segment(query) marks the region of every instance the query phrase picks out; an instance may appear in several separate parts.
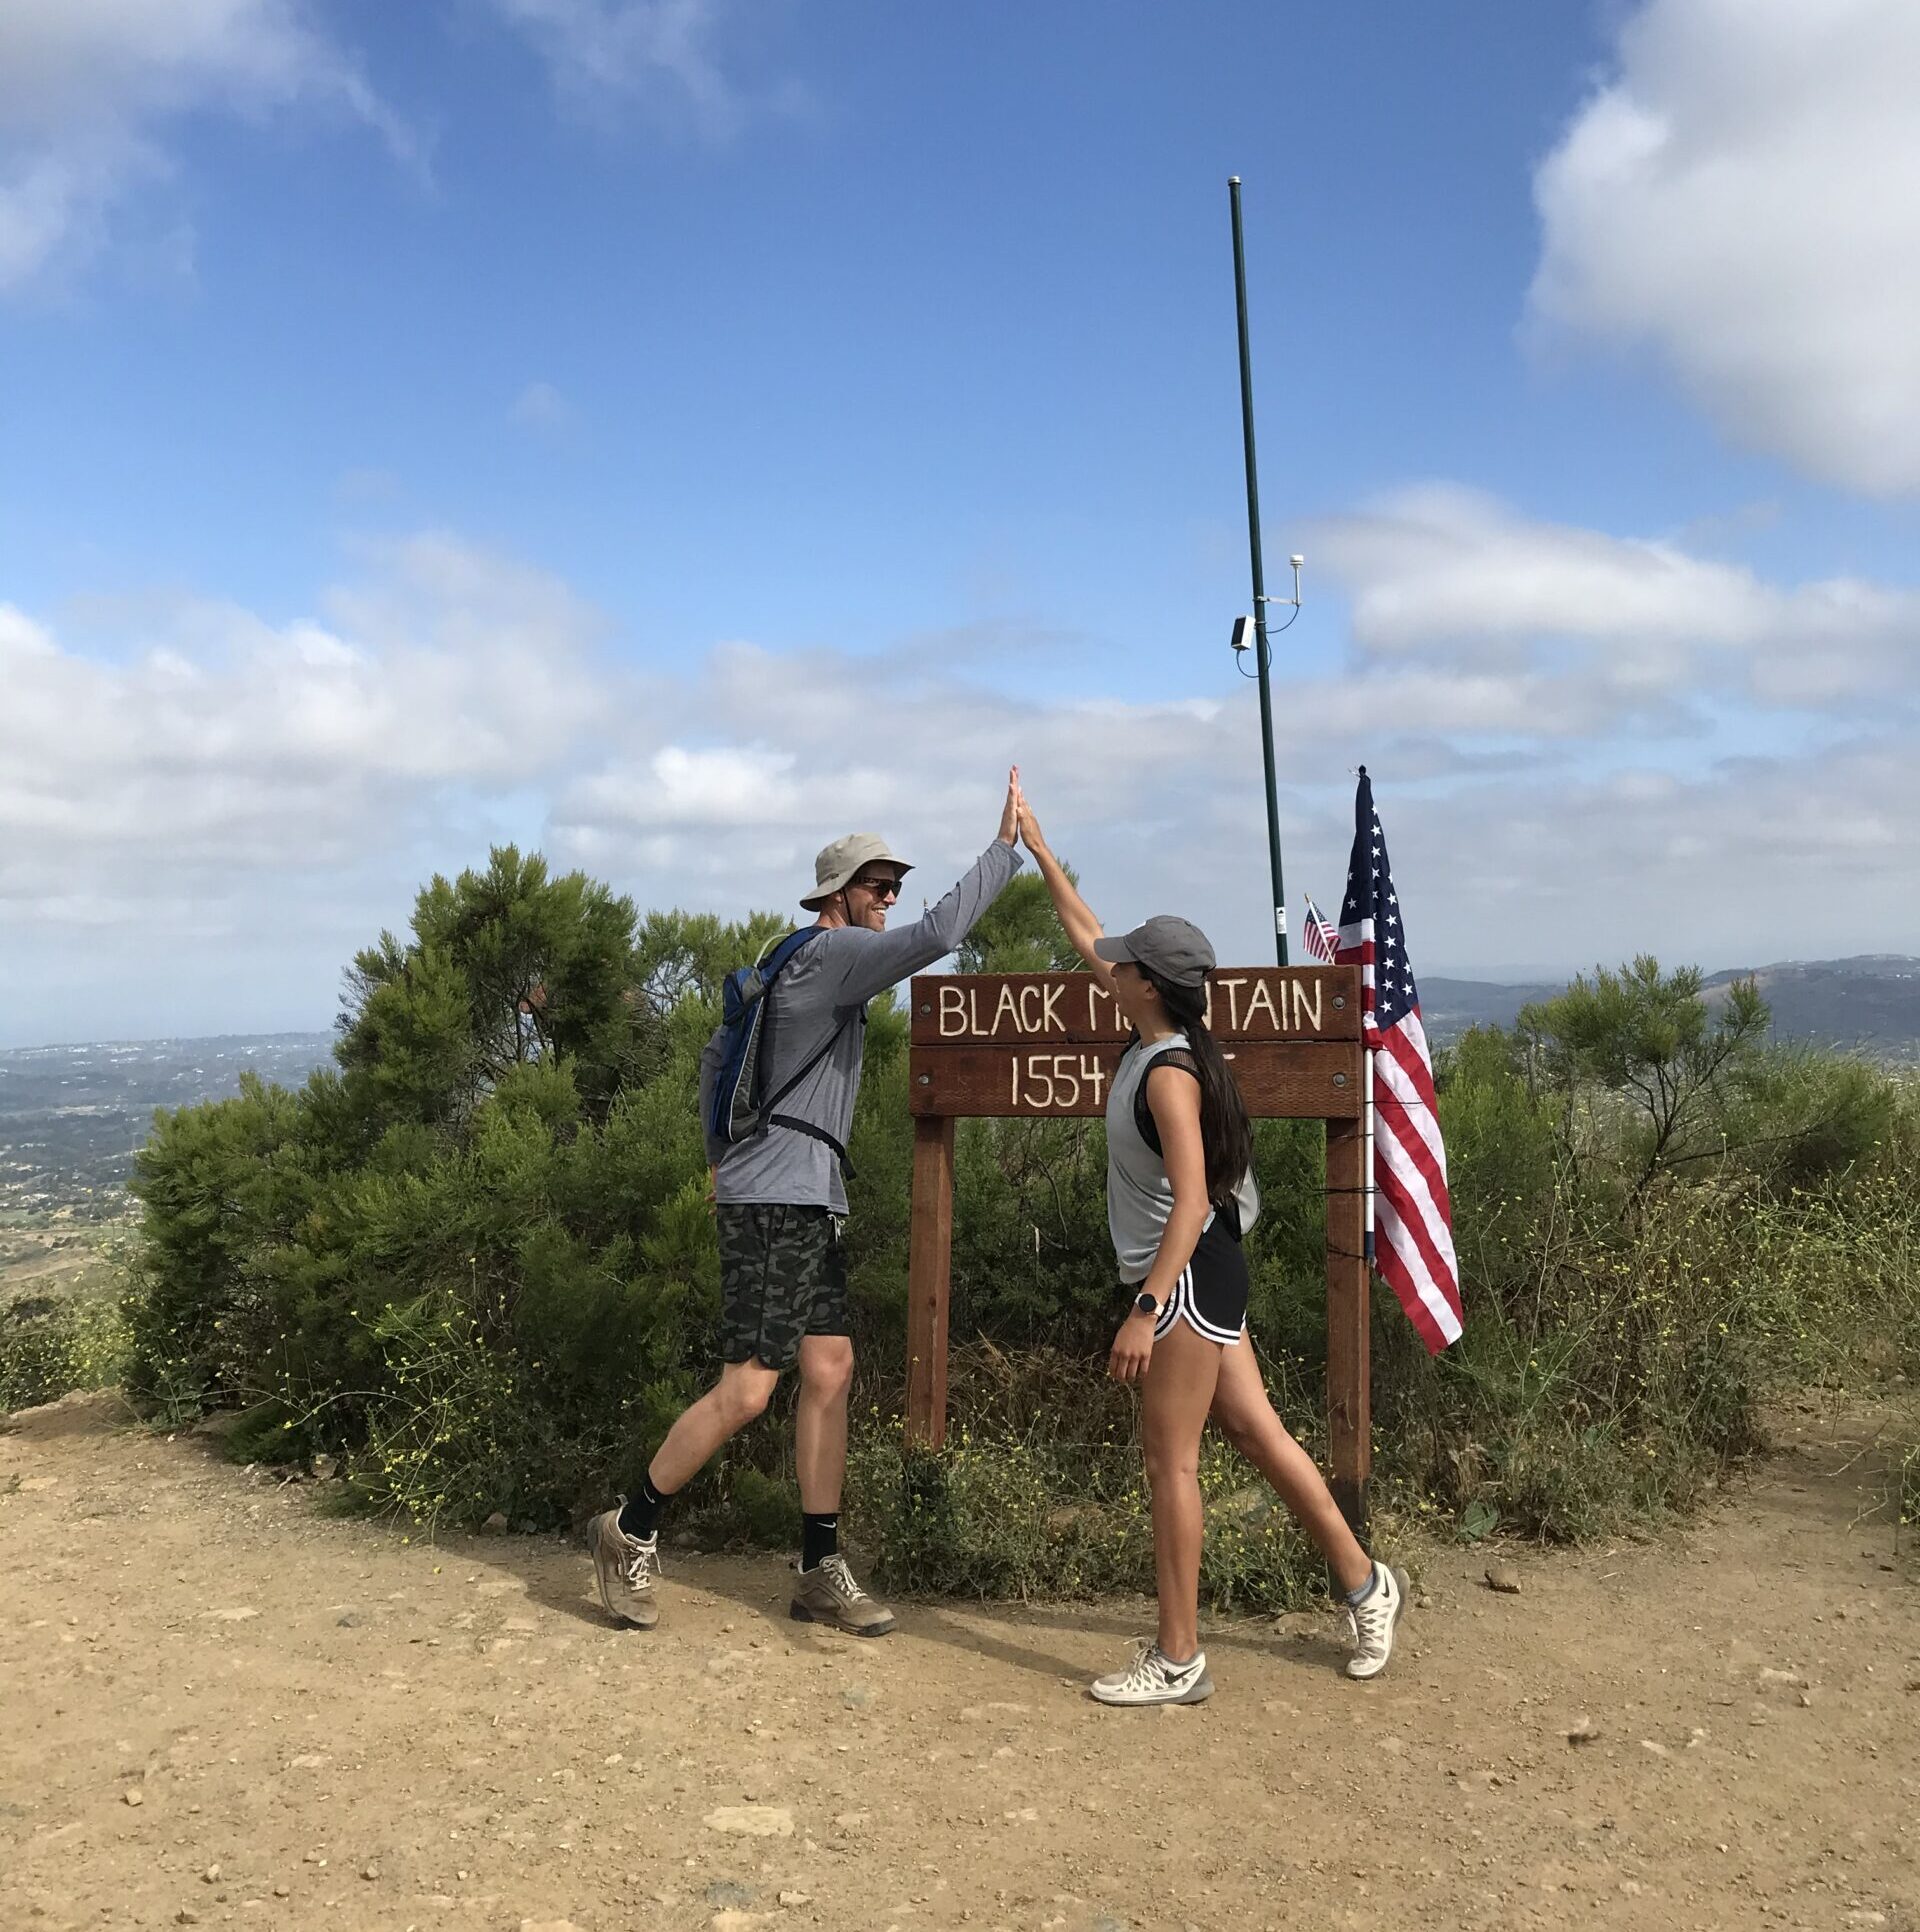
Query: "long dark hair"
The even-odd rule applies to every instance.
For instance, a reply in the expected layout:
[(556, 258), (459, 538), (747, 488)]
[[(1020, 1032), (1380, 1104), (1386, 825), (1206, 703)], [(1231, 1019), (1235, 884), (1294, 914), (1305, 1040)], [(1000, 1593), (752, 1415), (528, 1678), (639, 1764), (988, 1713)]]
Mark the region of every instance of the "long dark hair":
[(1200, 1115), (1209, 1201), (1218, 1207), (1232, 1196), (1251, 1163), (1254, 1144), (1251, 1123), (1241, 1092), (1205, 1020), (1206, 989), (1175, 986), (1147, 968), (1141, 968), (1159, 996), (1169, 1018), (1184, 1032), (1198, 1070), (1201, 1095)]

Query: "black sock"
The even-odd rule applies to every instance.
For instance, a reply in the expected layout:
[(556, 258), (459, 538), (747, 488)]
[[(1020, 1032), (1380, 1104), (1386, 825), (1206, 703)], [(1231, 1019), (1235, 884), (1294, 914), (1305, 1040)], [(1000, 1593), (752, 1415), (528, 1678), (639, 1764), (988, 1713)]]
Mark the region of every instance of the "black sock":
[(660, 1492), (655, 1486), (649, 1473), (644, 1475), (638, 1492), (626, 1501), (619, 1516), (619, 1527), (625, 1534), (643, 1540), (652, 1537), (657, 1531), (659, 1513), (672, 1494)]
[(831, 1513), (802, 1513), (803, 1535), (801, 1566), (802, 1570), (812, 1570), (827, 1558), (838, 1552), (838, 1510)]

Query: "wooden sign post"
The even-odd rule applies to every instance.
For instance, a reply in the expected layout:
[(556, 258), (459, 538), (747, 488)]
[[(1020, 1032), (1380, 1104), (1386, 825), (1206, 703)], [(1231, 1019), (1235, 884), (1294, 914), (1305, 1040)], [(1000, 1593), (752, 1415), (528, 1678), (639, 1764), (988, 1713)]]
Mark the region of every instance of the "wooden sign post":
[[(921, 977), (911, 984), (910, 1105), (915, 1121), (909, 1280), (907, 1425), (910, 1438), (937, 1448), (945, 1433), (954, 1136), (957, 1117), (1097, 1117), (1130, 1031), (1112, 1000), (1088, 972)], [(1362, 1035), (1358, 968), (1216, 970), (1210, 981), (1210, 1023), (1254, 1117), (1319, 1119), (1326, 1123), (1327, 1382), (1333, 1493), (1351, 1524), (1363, 1523), (1370, 1458), (1368, 1286), (1364, 1255)]]

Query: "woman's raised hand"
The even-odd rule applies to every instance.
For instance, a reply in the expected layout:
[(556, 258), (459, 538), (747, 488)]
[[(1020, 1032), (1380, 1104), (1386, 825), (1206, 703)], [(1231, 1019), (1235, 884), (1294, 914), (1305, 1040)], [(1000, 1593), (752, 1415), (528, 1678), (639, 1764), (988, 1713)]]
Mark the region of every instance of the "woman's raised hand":
[(1046, 842), (1036, 817), (1022, 790), (1018, 797), (1018, 827), (1020, 838), (1030, 851), (1037, 855), (1045, 849)]

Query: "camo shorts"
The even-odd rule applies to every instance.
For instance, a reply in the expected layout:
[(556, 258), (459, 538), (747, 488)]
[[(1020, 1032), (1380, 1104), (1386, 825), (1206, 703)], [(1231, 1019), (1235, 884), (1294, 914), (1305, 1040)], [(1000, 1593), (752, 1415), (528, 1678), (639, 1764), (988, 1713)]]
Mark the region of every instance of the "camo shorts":
[(721, 1355), (728, 1364), (754, 1359), (777, 1371), (793, 1367), (804, 1335), (847, 1335), (845, 1262), (838, 1217), (825, 1207), (772, 1204), (722, 1204), (716, 1210), (722, 1298)]

